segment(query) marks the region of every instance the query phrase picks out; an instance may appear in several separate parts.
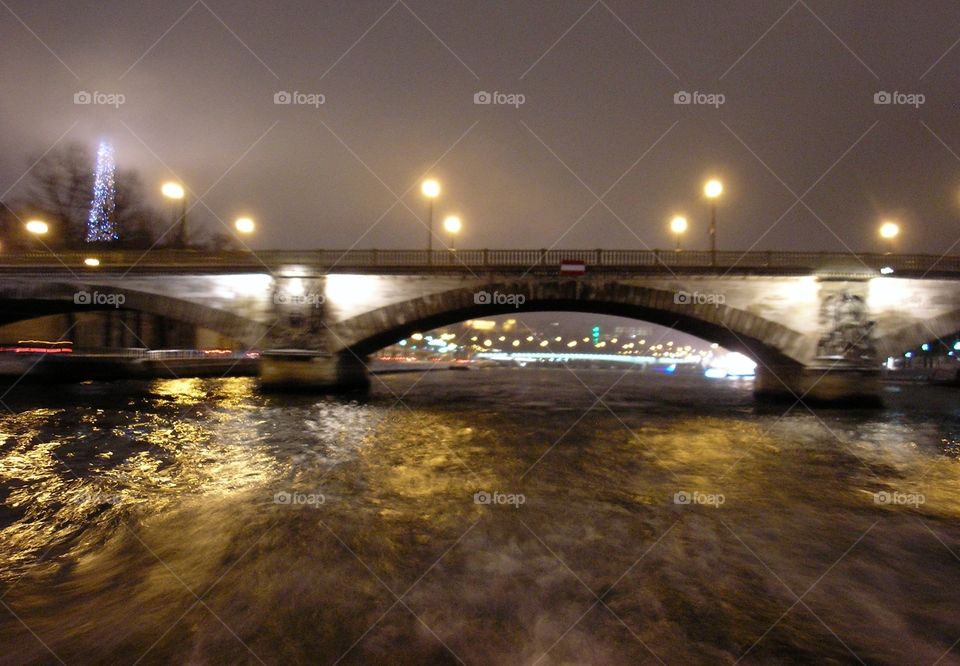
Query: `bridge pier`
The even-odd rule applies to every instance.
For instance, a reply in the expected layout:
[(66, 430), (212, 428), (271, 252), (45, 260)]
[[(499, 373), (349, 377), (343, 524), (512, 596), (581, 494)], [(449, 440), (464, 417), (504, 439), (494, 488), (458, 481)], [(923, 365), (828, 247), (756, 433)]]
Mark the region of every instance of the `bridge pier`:
[(271, 350), (261, 353), (259, 372), (260, 384), (264, 389), (273, 390), (332, 392), (367, 390), (371, 385), (365, 359), (359, 359), (351, 354), (335, 354), (323, 353), (307, 350)]
[(754, 394), (759, 399), (787, 400), (793, 402), (801, 398), (805, 403), (829, 406), (862, 406), (877, 407), (882, 406), (879, 369), (838, 365), (807, 366), (787, 365), (765, 366), (761, 363), (756, 370)]

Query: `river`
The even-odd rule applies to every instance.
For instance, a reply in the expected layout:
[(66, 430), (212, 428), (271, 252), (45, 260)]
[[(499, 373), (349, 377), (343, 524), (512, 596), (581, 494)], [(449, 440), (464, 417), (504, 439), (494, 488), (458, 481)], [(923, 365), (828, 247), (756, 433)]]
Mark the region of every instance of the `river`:
[(960, 409), (953, 388), (887, 386), (884, 410), (835, 410), (753, 402), (750, 381), (675, 377), (607, 370), (492, 369), (381, 376), (367, 396), (262, 395), (251, 378), (101, 382), (53, 387), (19, 386), (4, 397), (0, 426), (0, 663), (209, 664), (545, 664), (956, 664), (960, 663)]

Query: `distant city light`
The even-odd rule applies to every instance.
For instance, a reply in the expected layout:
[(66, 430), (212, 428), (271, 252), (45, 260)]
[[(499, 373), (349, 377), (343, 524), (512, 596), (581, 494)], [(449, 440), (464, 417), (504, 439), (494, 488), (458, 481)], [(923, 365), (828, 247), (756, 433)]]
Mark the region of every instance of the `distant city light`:
[(738, 352), (732, 352), (714, 362), (705, 374), (709, 378), (735, 377), (745, 377), (754, 376), (757, 364), (752, 359)]
[(99, 267), (100, 263), (99, 259), (90, 257), (84, 259), (84, 264), (89, 267)]
[(930, 345), (927, 343), (923, 343), (921, 346), (922, 351), (924, 351), (926, 352), (930, 350)]

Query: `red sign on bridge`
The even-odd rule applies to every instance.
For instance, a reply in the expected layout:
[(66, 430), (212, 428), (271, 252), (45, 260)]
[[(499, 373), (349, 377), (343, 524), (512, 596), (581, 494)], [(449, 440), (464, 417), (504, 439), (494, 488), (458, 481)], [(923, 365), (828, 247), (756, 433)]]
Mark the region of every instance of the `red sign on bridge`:
[(565, 259), (561, 261), (560, 271), (561, 275), (584, 275), (586, 271), (586, 266), (584, 261), (580, 260), (573, 260)]

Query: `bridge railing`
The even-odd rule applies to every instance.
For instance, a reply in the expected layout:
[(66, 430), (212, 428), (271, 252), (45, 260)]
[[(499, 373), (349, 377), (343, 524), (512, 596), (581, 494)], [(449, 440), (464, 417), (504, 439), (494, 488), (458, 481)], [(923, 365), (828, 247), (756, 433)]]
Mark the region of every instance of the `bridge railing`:
[[(411, 271), (434, 270), (464, 272), (499, 270), (558, 270), (562, 261), (581, 260), (589, 270), (664, 272), (690, 268), (728, 270), (774, 269), (839, 271), (876, 271), (888, 267), (896, 271), (947, 273), (960, 273), (960, 256), (952, 255), (766, 251), (723, 251), (714, 253), (697, 250), (584, 249), (573, 250), (521, 249), (468, 249), (427, 251), (362, 249), (358, 250), (316, 250), (310, 251), (204, 252), (189, 250), (117, 251), (113, 250), (7, 253), (0, 254), (0, 269), (30, 269), (83, 271), (106, 270), (170, 271), (197, 270), (278, 270), (294, 265), (322, 271), (339, 271), (373, 269), (399, 269)], [(84, 261), (93, 256), (100, 261), (97, 267), (88, 267)]]

